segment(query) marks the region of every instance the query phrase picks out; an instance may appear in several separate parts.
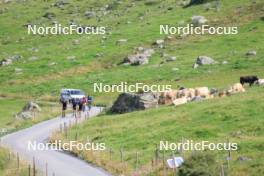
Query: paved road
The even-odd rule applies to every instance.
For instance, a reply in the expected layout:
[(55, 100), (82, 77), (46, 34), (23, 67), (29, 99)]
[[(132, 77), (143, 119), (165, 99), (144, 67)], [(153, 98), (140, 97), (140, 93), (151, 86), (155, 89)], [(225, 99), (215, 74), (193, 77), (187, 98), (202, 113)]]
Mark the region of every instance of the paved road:
[[(45, 142), (51, 134), (54, 131), (59, 129), (61, 124), (73, 122), (74, 120), (70, 114), (65, 118), (56, 118), (46, 121), (42, 122), (31, 127), (11, 134), (5, 136), (1, 138), (1, 145), (8, 147), (11, 151), (19, 153), (21, 157), (30, 163), (32, 163), (33, 157), (35, 157), (36, 163), (36, 168), (44, 172), (45, 172), (46, 168), (46, 163), (48, 163), (48, 176), (52, 176), (54, 172), (56, 176), (107, 176), (111, 175), (101, 169), (93, 166), (79, 159), (72, 156), (59, 151), (47, 150), (28, 150), (28, 141), (35, 141), (38, 143), (45, 143)], [(92, 117), (98, 115), (100, 112), (100, 108), (94, 106), (90, 111), (89, 116)], [(85, 120), (83, 116), (81, 120)]]

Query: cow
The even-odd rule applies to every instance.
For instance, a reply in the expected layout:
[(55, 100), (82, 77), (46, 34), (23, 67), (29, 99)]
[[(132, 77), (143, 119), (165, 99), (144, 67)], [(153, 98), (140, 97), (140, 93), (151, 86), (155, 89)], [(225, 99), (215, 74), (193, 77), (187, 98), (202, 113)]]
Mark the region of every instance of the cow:
[(218, 94), (219, 97), (225, 97), (227, 95), (226, 92), (227, 91), (220, 91)]
[(254, 83), (258, 85), (264, 86), (264, 79), (259, 79)]
[(189, 101), (188, 100), (186, 97), (181, 97), (183, 98), (178, 98), (173, 101), (173, 104), (176, 106), (180, 105), (185, 104)]
[(159, 104), (162, 104), (169, 105), (173, 103), (173, 100), (175, 100), (177, 95), (177, 90), (170, 90), (162, 92), (161, 93), (159, 97)]
[(197, 87), (199, 88), (195, 88), (195, 96), (199, 96), (205, 98), (211, 98), (212, 96), (210, 91), (208, 87)]
[(254, 84), (257, 80), (258, 82), (258, 77), (256, 76), (241, 76), (240, 78), (240, 82), (243, 86), (245, 83), (249, 83), (249, 84), (251, 87), (253, 83)]
[(184, 88), (186, 89), (178, 90), (177, 94), (177, 98), (181, 98), (185, 97), (189, 99), (192, 99), (195, 95), (195, 89), (191, 88)]
[(242, 84), (240, 83), (235, 83), (235, 84), (231, 86), (229, 90), (228, 89), (227, 93), (232, 93), (245, 92), (245, 90)]

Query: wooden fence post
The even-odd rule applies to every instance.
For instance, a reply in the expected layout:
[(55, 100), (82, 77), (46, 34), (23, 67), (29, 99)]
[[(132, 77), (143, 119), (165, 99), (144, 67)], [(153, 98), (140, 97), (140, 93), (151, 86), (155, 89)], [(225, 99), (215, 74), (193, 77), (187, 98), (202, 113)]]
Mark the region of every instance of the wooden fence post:
[(166, 167), (165, 154), (165, 150), (163, 150), (163, 176), (166, 176)]
[(158, 144), (156, 144), (155, 155), (155, 161), (156, 167), (158, 165), (159, 161), (159, 151)]
[(139, 152), (136, 152), (136, 156), (135, 165), (135, 170), (138, 171), (139, 163)]
[(110, 160), (112, 160), (112, 149), (110, 147), (109, 154)]
[(173, 175), (175, 176), (177, 171), (176, 166), (175, 157), (174, 150), (172, 153), (174, 167), (173, 168)]
[(122, 164), (123, 162), (123, 150), (124, 149), (120, 148), (120, 158)]
[(75, 135), (75, 141), (79, 140), (78, 139), (78, 132), (76, 132)]
[(182, 136), (181, 141), (182, 145), (181, 146), (181, 150), (180, 152), (183, 156), (183, 150), (184, 152), (183, 148), (184, 138)]
[(20, 166), (20, 160), (18, 152), (17, 154), (17, 167), (19, 170)]
[(29, 163), (28, 168), (28, 176), (31, 176), (31, 165)]
[(33, 157), (33, 176), (36, 176), (36, 170), (35, 161), (35, 157)]

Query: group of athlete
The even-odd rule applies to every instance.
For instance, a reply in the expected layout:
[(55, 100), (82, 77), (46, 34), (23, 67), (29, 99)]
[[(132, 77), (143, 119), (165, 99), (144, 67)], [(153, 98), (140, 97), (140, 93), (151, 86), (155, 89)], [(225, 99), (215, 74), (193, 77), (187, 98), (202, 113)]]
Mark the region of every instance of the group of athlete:
[(91, 108), (93, 100), (93, 97), (88, 95), (87, 97), (79, 98), (81, 99), (74, 98), (70, 100), (67, 100), (62, 98), (61, 97), (60, 102), (62, 105), (62, 118), (66, 117), (66, 112), (68, 104), (72, 104), (73, 114), (74, 117), (76, 118), (80, 118), (81, 116), (81, 112), (89, 112)]

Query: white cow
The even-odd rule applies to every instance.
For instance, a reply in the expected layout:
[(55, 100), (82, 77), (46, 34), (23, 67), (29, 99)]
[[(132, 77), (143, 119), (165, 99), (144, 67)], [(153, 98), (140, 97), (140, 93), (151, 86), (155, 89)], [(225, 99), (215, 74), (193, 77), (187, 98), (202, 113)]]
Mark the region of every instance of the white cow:
[(264, 79), (258, 79), (255, 83), (258, 85), (264, 86)]
[(245, 90), (242, 84), (240, 83), (235, 83), (235, 84), (231, 86), (227, 92), (230, 93), (236, 93), (241, 92), (245, 92)]
[(178, 98), (173, 101), (173, 104), (176, 106), (180, 105), (185, 104), (188, 102), (188, 98), (184, 97), (180, 98)]
[(205, 98), (211, 98), (212, 97), (210, 91), (208, 87), (197, 87), (199, 88), (195, 88), (195, 96), (199, 96)]

